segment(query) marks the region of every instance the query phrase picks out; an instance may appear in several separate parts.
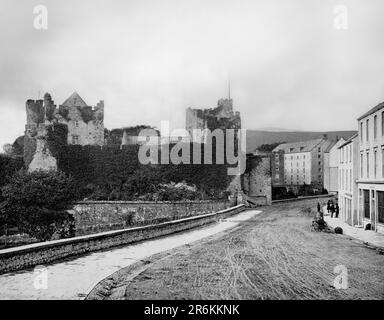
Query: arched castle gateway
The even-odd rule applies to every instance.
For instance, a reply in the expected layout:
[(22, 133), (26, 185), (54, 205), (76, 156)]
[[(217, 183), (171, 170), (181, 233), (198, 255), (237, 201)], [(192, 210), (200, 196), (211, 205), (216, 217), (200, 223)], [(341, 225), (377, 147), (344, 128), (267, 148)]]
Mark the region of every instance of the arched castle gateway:
[(30, 171), (41, 169), (45, 170), (57, 168), (56, 161), (51, 155), (46, 143), (47, 131), (47, 126), (57, 123), (65, 124), (68, 129), (67, 143), (75, 145), (104, 145), (104, 101), (99, 101), (95, 107), (88, 106), (78, 93), (76, 91), (57, 108), (49, 93), (46, 93), (43, 100), (27, 100), (26, 105), (27, 121), (25, 133), (25, 161)]

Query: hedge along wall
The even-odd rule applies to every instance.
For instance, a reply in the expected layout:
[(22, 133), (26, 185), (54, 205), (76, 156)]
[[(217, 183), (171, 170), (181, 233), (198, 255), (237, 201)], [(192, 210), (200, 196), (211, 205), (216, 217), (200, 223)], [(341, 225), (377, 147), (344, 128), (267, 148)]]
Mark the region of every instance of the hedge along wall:
[(72, 211), (75, 221), (76, 236), (84, 235), (106, 231), (153, 224), (190, 217), (193, 216), (215, 212), (228, 208), (231, 204), (227, 201), (178, 201), (174, 202), (166, 201), (161, 202), (147, 201), (86, 201), (77, 203), (74, 207)]
[[(177, 182), (185, 181), (189, 184), (194, 184), (201, 190), (207, 191), (211, 190), (220, 191), (225, 191), (234, 177), (227, 175), (228, 164), (215, 164), (215, 157), (213, 157), (213, 164), (160, 164), (143, 165), (138, 160), (139, 145), (115, 146), (83, 146), (67, 145), (66, 142), (67, 133), (65, 125), (56, 124), (48, 129), (48, 145), (53, 155), (58, 161), (58, 166), (60, 170), (72, 175), (78, 182), (82, 188), (90, 184), (98, 186), (106, 187), (112, 190), (118, 190), (129, 178), (132, 174), (143, 174), (144, 177), (150, 177), (162, 183)], [(191, 144), (190, 162), (193, 163), (193, 145)], [(203, 163), (204, 157), (204, 147), (200, 145), (201, 151), (201, 158)], [(212, 154), (215, 154), (215, 143), (212, 144)], [(161, 159), (161, 150), (158, 150), (159, 154), (159, 159)], [(170, 145), (169, 147), (170, 151), (174, 145)]]

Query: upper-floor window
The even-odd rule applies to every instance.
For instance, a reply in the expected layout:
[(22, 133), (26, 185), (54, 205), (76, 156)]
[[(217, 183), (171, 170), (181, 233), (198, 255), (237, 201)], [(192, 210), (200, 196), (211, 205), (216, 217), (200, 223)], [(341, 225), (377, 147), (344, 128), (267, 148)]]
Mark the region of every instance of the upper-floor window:
[(318, 147), (318, 152), (321, 152), (321, 147)]
[(76, 144), (75, 145), (79, 143), (79, 137), (77, 135), (73, 135), (72, 138), (72, 144)]
[(377, 176), (377, 150), (375, 150), (374, 153), (374, 178), (378, 177)]
[(383, 137), (384, 135), (384, 110), (381, 114), (381, 133)]
[(360, 122), (360, 141), (362, 144), (363, 140), (363, 122)]
[(377, 115), (375, 115), (374, 118), (374, 139), (378, 138), (377, 137)]
[(367, 164), (366, 162), (367, 168), (366, 167), (367, 172), (367, 178), (369, 178), (369, 168), (370, 170), (369, 161), (369, 152), (367, 152), (366, 154), (366, 158)]
[(363, 159), (363, 153), (361, 153), (360, 156), (360, 178), (363, 178), (363, 170), (364, 166)]
[(369, 141), (369, 119), (367, 119), (366, 122), (366, 141)]
[(384, 178), (384, 149), (383, 147), (381, 154), (382, 152), (382, 178)]

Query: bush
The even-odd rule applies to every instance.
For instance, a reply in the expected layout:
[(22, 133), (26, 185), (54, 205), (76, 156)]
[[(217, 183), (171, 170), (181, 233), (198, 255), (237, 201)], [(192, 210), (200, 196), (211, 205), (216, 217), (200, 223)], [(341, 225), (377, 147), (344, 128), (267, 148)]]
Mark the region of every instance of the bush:
[(200, 194), (197, 190), (195, 186), (190, 186), (185, 183), (172, 183), (160, 185), (158, 191), (154, 194), (155, 200), (162, 201), (175, 201), (192, 200), (196, 200), (200, 198)]
[(3, 220), (16, 226), (20, 231), (25, 233), (42, 241), (50, 240), (54, 234), (60, 238), (73, 236), (74, 231), (73, 224), (73, 219), (71, 215), (67, 213), (76, 199), (77, 192), (72, 178), (61, 172), (51, 172), (38, 171), (29, 173), (22, 169), (12, 177), (9, 184), (2, 188), (2, 193), (3, 201), (0, 208), (0, 216), (2, 216)]

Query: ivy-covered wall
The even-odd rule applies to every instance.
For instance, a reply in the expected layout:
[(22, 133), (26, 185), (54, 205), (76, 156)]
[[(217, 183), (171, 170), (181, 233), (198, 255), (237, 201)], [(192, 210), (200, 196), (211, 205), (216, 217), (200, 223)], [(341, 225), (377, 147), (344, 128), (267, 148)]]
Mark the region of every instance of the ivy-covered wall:
[[(225, 191), (233, 177), (227, 175), (227, 164), (215, 164), (215, 157), (213, 157), (213, 164), (170, 164), (152, 164), (146, 165), (139, 162), (138, 156), (140, 145), (121, 146), (117, 145), (103, 146), (92, 146), (66, 145), (66, 125), (56, 124), (47, 128), (48, 134), (47, 138), (49, 149), (53, 156), (57, 159), (58, 169), (72, 175), (77, 182), (85, 197), (98, 190), (102, 193), (98, 200), (122, 200), (119, 195), (129, 188), (128, 184), (137, 184), (137, 195), (150, 190), (147, 185), (174, 182), (185, 182), (192, 185), (196, 185), (199, 191), (206, 195), (219, 193)], [(201, 150), (201, 158), (203, 163), (204, 155), (204, 147), (200, 144)], [(190, 162), (193, 162), (192, 144), (191, 146)], [(158, 159), (161, 160), (161, 150), (158, 150)], [(215, 154), (215, 146), (213, 145), (211, 154)], [(168, 150), (172, 150), (174, 145), (170, 145)]]

